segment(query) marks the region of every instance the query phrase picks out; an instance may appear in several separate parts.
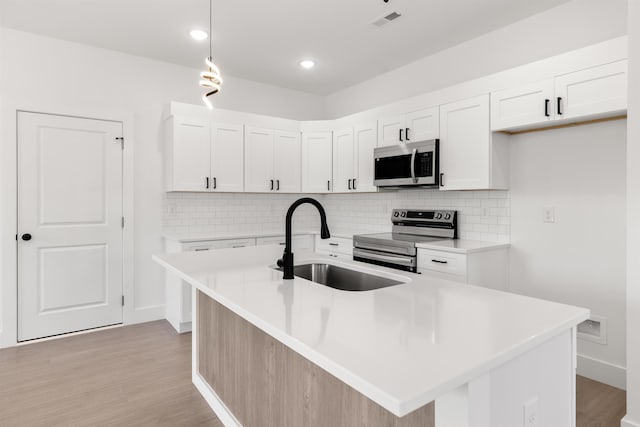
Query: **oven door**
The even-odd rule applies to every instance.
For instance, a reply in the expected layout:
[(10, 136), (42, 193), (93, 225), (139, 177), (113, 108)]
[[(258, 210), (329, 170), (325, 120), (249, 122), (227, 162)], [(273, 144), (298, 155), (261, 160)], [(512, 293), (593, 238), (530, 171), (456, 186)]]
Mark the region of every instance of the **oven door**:
[(353, 260), (378, 265), (413, 272), (417, 272), (417, 257), (413, 256), (406, 256), (357, 248), (353, 248)]
[(408, 186), (437, 186), (439, 182), (439, 140), (432, 140), (386, 147), (376, 148), (374, 152), (374, 184), (379, 187)]

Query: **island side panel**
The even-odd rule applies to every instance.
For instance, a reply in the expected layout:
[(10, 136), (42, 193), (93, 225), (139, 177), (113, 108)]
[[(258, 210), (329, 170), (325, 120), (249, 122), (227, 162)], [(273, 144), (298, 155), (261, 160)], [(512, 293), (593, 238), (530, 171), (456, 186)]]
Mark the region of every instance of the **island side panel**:
[(434, 403), (429, 404), (403, 417), (399, 418), (319, 367), (298, 354), (204, 294), (197, 291), (197, 312), (198, 372), (243, 426), (312, 427), (365, 425), (369, 427), (434, 427)]

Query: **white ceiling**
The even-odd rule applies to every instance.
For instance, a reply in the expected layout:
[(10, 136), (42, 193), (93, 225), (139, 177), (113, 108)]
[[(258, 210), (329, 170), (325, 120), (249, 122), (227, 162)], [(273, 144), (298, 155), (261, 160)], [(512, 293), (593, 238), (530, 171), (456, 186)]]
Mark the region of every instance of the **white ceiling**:
[[(391, 0), (387, 3), (378, 0), (213, 0), (214, 14), (214, 60), (226, 74), (317, 94), (325, 95), (352, 85), (475, 37), (568, 1), (564, 0)], [(200, 69), (208, 52), (208, 41), (197, 43), (189, 38), (188, 31), (193, 28), (208, 29), (208, 0), (0, 0), (0, 25), (8, 27), (157, 59)], [(392, 10), (402, 13), (402, 17), (379, 29), (369, 23)], [(303, 58), (314, 58), (319, 65), (311, 71), (301, 70), (296, 63)]]

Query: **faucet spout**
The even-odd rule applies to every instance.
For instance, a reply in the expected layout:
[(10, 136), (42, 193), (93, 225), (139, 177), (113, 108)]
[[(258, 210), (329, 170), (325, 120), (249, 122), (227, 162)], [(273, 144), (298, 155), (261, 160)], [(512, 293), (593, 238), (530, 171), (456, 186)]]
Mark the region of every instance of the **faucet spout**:
[(325, 211), (322, 205), (315, 199), (306, 197), (296, 200), (289, 208), (286, 215), (286, 230), (285, 247), (282, 259), (278, 260), (277, 264), (283, 268), (284, 275), (284, 279), (294, 279), (294, 256), (292, 252), (292, 220), (293, 214), (297, 207), (303, 204), (309, 203), (315, 206), (319, 212), (321, 221), (321, 229), (320, 236), (322, 239), (326, 239), (330, 238), (330, 232), (327, 224)]

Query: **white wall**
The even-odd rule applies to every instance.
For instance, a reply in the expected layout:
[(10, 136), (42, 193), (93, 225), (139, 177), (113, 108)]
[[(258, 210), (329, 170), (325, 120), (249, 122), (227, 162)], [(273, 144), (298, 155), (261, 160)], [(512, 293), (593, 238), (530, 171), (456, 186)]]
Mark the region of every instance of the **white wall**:
[[(6, 296), (15, 292), (15, 161), (15, 108), (26, 108), (55, 112), (61, 109), (75, 111), (110, 111), (135, 115), (134, 131), (135, 157), (135, 290), (134, 302), (140, 321), (163, 314), (162, 272), (150, 259), (151, 254), (162, 251), (161, 228), (163, 190), (161, 130), (161, 109), (171, 100), (199, 104), (202, 91), (197, 85), (199, 71), (161, 62), (68, 42), (0, 28), (0, 188), (2, 196), (0, 200), (0, 278), (0, 346), (10, 345), (15, 338), (15, 301)], [(215, 102), (218, 107), (299, 119), (321, 118), (324, 114), (322, 98), (316, 96), (226, 76), (225, 85)]]
[(384, 74), (362, 83), (329, 95), (326, 100), (328, 118), (335, 118), (389, 103), (419, 94), (480, 77), (626, 34), (626, 0), (575, 0), (528, 18)]
[(627, 309), (627, 412), (623, 426), (628, 427), (640, 427), (640, 340), (638, 339), (640, 327), (640, 178), (640, 2), (636, 0), (629, 0), (629, 92), (627, 162), (627, 291), (626, 299)]
[[(608, 321), (608, 344), (604, 345), (578, 340), (579, 361), (578, 368), (580, 373), (622, 388), (625, 383), (625, 280), (626, 196), (625, 173), (626, 119), (602, 123), (511, 136), (511, 159), (511, 215), (510, 285), (513, 292), (589, 308), (593, 314), (604, 316)], [(544, 207), (555, 207), (555, 223), (543, 223)]]

